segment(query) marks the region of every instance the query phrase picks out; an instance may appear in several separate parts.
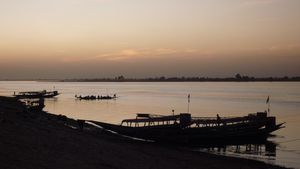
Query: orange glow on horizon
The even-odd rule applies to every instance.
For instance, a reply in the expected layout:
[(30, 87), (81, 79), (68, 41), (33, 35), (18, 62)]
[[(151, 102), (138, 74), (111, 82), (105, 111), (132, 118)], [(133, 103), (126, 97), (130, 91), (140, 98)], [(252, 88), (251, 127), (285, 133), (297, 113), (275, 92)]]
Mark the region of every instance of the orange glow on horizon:
[[(55, 64), (59, 63), (63, 65), (77, 63), (105, 63), (112, 66), (118, 63), (123, 64), (119, 67), (126, 66), (130, 67), (129, 63), (149, 62), (164, 70), (164, 65), (159, 61), (168, 59), (176, 62), (174, 64), (202, 62), (220, 67), (225, 63), (246, 72), (254, 72), (252, 69), (238, 66), (247, 60), (271, 60), (266, 67), (270, 68), (269, 72), (276, 74), (278, 65), (289, 68), (285, 69), (283, 73), (288, 74), (296, 74), (300, 72), (298, 67), (293, 67), (290, 63), (300, 64), (300, 8), (300, 1), (290, 0), (266, 0), (262, 1), (254, 0), (202, 1), (192, 0), (188, 3), (180, 0), (151, 1), (145, 0), (131, 0), (126, 2), (122, 0), (57, 0), (49, 1), (29, 0), (25, 2), (4, 0), (0, 2), (0, 19), (1, 23), (0, 32), (0, 56), (1, 60), (0, 65), (4, 66), (18, 64), (25, 62), (39, 63), (44, 62)], [(151, 74), (150, 70), (141, 70), (146, 75)], [(190, 70), (191, 75), (196, 71), (202, 71), (195, 68)], [(215, 71), (207, 69), (204, 74), (210, 74)], [(179, 71), (172, 67), (175, 76)], [(233, 73), (225, 68), (222, 72)], [(2, 73), (5, 77), (10, 75)], [(129, 65), (124, 65), (126, 61)]]

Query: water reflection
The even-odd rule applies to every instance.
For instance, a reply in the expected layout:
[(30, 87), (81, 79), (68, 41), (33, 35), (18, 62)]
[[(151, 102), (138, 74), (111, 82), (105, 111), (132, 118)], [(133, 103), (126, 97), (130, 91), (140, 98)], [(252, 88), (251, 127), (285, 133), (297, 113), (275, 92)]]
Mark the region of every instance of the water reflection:
[(191, 149), (198, 151), (211, 153), (220, 155), (231, 156), (236, 156), (253, 159), (266, 160), (275, 160), (276, 154), (277, 156), (276, 150), (277, 144), (273, 142), (269, 141), (265, 141), (267, 142), (259, 143), (252, 143), (242, 144), (222, 145), (210, 145), (204, 146), (206, 145), (199, 146), (195, 146)]
[(57, 102), (58, 100), (58, 98), (56, 97), (52, 98), (47, 98), (46, 101), (49, 102)]

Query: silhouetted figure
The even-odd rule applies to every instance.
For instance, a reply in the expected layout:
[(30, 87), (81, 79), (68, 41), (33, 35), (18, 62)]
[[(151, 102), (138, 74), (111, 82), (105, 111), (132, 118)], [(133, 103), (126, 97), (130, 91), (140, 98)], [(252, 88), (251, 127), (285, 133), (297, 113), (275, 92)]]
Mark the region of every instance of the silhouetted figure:
[(78, 125), (80, 130), (83, 130), (85, 122), (85, 120), (77, 120)]

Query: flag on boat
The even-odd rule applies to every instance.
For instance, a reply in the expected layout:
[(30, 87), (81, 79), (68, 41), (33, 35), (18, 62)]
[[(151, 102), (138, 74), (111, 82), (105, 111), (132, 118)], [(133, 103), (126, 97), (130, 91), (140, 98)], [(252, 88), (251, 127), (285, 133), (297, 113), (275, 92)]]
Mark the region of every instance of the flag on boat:
[(190, 103), (190, 94), (188, 94), (188, 103)]
[(270, 100), (270, 99), (269, 95), (266, 101), (266, 104), (268, 104)]

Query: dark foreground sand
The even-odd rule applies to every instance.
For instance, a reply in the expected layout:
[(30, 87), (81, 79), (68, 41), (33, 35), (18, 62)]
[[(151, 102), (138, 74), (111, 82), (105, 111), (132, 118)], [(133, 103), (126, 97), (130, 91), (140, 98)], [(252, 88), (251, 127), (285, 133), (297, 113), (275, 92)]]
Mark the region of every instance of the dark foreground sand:
[(221, 169), (225, 168), (240, 169), (279, 169), (280, 167), (269, 165), (261, 162), (250, 160), (219, 156), (197, 152), (193, 152), (179, 148), (163, 145), (159, 145), (132, 141), (112, 135), (93, 127), (88, 127), (83, 130), (76, 129), (71, 127), (78, 127), (76, 121), (59, 116), (54, 115), (43, 112), (25, 112), (18, 103), (4, 97), (0, 97), (0, 168), (3, 169), (161, 169)]

